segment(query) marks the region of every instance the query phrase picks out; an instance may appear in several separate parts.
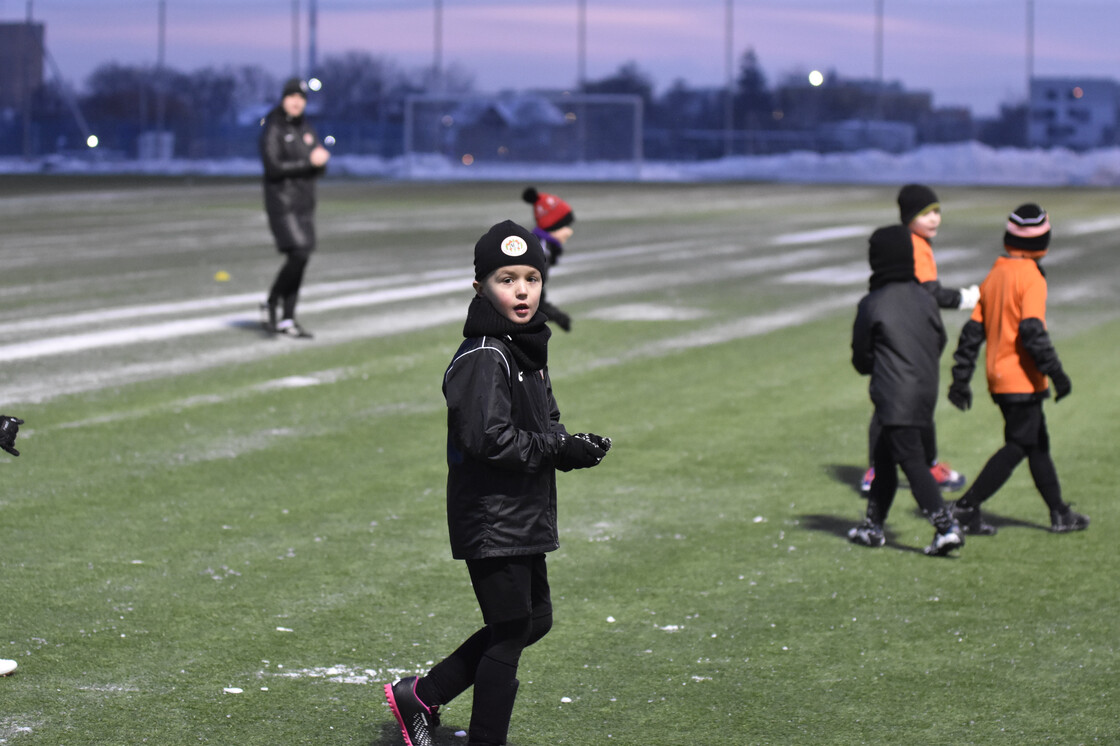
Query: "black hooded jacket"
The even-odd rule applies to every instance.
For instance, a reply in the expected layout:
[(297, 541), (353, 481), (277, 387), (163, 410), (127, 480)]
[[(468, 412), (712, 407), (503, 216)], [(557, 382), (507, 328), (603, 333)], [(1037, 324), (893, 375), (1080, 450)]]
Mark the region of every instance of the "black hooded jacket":
[(880, 421), (884, 426), (929, 426), (932, 422), (939, 391), (940, 356), (947, 342), (937, 301), (914, 277), (908, 228), (897, 226), (876, 231), (871, 237), (869, 255), (872, 271), (871, 292), (860, 301), (852, 333), (852, 364), (861, 375), (871, 375), (869, 392)]
[(465, 339), (445, 372), (443, 390), (448, 409), (447, 464), (447, 512), (452, 554), (457, 560), (544, 553), (558, 548), (557, 503), (554, 458), (567, 434), (562, 425), (546, 367), (539, 370), (524, 370), (506, 338), (482, 336)]
[(316, 204), (315, 179), (325, 173), (325, 167), (314, 167), (310, 161), (310, 153), (320, 142), (317, 135), (304, 116), (294, 118), (288, 117), (281, 107), (277, 106), (263, 119), (259, 147), (264, 170), (264, 195), (266, 212), (271, 215), (306, 214), (313, 212)]

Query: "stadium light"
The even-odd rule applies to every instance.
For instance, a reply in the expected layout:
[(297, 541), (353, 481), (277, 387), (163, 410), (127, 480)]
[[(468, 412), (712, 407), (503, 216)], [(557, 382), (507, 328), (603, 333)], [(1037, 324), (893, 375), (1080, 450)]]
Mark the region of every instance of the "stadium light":
[(809, 73), (808, 80), (813, 87), (818, 87), (822, 85), (824, 81), (824, 76), (819, 70), (814, 70)]
[(96, 135), (90, 134), (87, 138), (86, 142), (87, 146), (92, 149), (98, 147), (99, 143), (99, 139)]

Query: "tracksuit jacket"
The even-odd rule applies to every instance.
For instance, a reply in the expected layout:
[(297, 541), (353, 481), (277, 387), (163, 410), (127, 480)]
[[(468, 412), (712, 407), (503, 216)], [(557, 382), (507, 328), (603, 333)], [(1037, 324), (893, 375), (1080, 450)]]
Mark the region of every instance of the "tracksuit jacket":
[(890, 282), (870, 292), (859, 303), (852, 335), (852, 364), (861, 375), (871, 375), (869, 392), (881, 425), (925, 427), (931, 425), (938, 396), (940, 355), (947, 341), (937, 302), (928, 290), (914, 280), (906, 282)]
[(999, 257), (980, 287), (980, 300), (961, 332), (954, 358), (953, 379), (967, 384), (971, 379), (981, 345), (987, 343), (986, 371), (989, 390), (994, 400), (1008, 402), (1040, 401), (1050, 396), (1047, 377), (1062, 368), (1045, 326), (1047, 287), (1045, 275), (1035, 259), (1013, 249), (1008, 249), (1008, 255)]
[(266, 212), (270, 215), (309, 214), (314, 211), (316, 204), (315, 179), (325, 173), (325, 167), (314, 167), (310, 161), (310, 153), (316, 146), (321, 144), (317, 135), (304, 116), (290, 119), (279, 105), (264, 118), (259, 143), (260, 154), (264, 168), (264, 192)]
[(447, 512), (452, 554), (457, 560), (536, 554), (558, 549), (557, 502), (554, 457), (559, 451), (567, 434), (560, 421), (547, 370), (523, 371), (504, 340), (497, 337), (485, 336), (465, 339), (444, 374), (443, 391), (448, 407), (447, 459), (448, 463)]

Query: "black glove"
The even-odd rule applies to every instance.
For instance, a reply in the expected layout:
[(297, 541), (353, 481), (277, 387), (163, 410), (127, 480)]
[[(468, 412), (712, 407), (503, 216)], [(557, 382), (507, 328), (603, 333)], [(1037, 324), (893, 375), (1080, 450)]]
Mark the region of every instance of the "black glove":
[(554, 464), (557, 469), (565, 472), (575, 469), (589, 468), (598, 465), (607, 452), (587, 439), (582, 437), (567, 435), (561, 435), (561, 448), (554, 458)]
[(21, 418), (4, 415), (0, 415), (0, 448), (14, 456), (19, 457), (19, 452), (14, 446), (15, 441), (19, 428), (18, 426), (25, 423)]
[(960, 410), (965, 411), (971, 407), (972, 403), (972, 392), (969, 384), (961, 381), (955, 381), (949, 386), (948, 397), (951, 403)]
[(1055, 390), (1055, 403), (1059, 401), (1070, 394), (1072, 389), (1072, 384), (1070, 379), (1063, 369), (1059, 368), (1056, 372), (1051, 373), (1051, 377)]
[(571, 436), (572, 437), (579, 438), (592, 444), (607, 452), (611, 449), (612, 443), (611, 438), (591, 433), (578, 433)]

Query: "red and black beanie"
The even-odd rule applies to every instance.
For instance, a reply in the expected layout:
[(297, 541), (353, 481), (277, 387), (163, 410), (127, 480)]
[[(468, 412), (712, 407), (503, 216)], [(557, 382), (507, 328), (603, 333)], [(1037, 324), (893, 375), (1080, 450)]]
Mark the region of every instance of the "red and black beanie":
[(554, 231), (569, 225), (575, 221), (574, 213), (568, 203), (557, 196), (551, 194), (539, 192), (533, 187), (527, 187), (522, 194), (522, 199), (532, 206), (537, 227), (547, 231)]
[(897, 200), (899, 206), (901, 223), (906, 226), (916, 217), (933, 208), (940, 206), (938, 197), (930, 187), (920, 184), (907, 184), (900, 189)]
[(871, 269), (870, 289), (874, 290), (892, 282), (907, 282), (915, 280), (913, 244), (910, 229), (905, 225), (897, 224), (877, 229), (869, 238), (869, 261)]
[(1046, 252), (1050, 243), (1051, 228), (1047, 213), (1039, 205), (1032, 203), (1026, 203), (1016, 208), (1009, 216), (1004, 236), (1004, 243), (1005, 247), (1031, 252)]
[(547, 274), (548, 261), (537, 237), (530, 231), (510, 220), (506, 220), (491, 227), (476, 243), (474, 255), (475, 279), (481, 282), (493, 272), (503, 266), (520, 265), (532, 266), (538, 270), (543, 277)]

